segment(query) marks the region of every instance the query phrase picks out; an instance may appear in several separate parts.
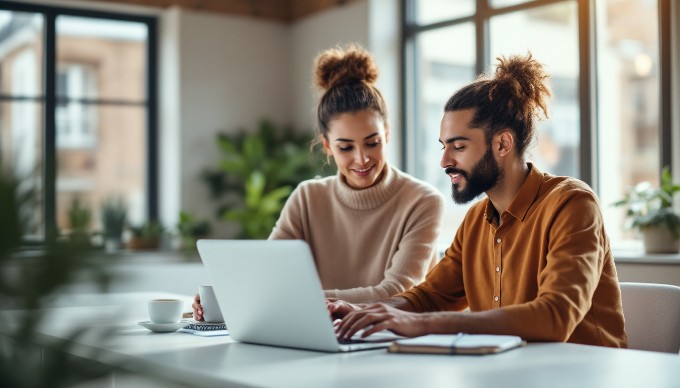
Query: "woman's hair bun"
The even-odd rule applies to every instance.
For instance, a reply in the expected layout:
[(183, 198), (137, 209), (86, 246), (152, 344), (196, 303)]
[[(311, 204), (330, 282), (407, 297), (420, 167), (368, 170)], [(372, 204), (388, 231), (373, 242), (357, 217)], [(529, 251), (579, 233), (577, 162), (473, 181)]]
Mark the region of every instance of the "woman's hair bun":
[(365, 82), (372, 85), (377, 79), (378, 75), (378, 70), (371, 56), (366, 50), (355, 44), (351, 44), (345, 48), (338, 47), (324, 51), (315, 59), (315, 84), (322, 89), (327, 90), (337, 85), (352, 83)]

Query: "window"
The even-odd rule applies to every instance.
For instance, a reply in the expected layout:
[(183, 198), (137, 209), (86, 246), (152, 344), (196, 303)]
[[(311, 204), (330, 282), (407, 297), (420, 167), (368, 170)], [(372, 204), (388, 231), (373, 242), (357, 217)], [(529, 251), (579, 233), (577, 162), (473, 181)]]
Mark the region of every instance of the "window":
[[(643, 180), (658, 182), (662, 165), (671, 165), (671, 146), (663, 147), (661, 139), (671, 139), (670, 120), (662, 121), (661, 117), (672, 112), (659, 96), (670, 95), (670, 65), (664, 74), (660, 65), (662, 57), (670, 55), (670, 43), (664, 55), (662, 41), (668, 41), (671, 35), (659, 37), (660, 23), (670, 23), (670, 12), (661, 12), (659, 4), (670, 4), (664, 0), (561, 0), (477, 0), (471, 12), (469, 6), (461, 8), (466, 12), (451, 13), (437, 12), (434, 3), (427, 0), (407, 0), (405, 11), (405, 39), (404, 60), (406, 105), (405, 114), (405, 152), (407, 169), (418, 177), (435, 184), (447, 196), (450, 192), (450, 185), (434, 156), (444, 103), (459, 87), (473, 80), (477, 74), (490, 71), (497, 56), (530, 53), (546, 66), (551, 76), (551, 118), (539, 124), (536, 143), (527, 156), (543, 171), (580, 178), (591, 185), (599, 195), (608, 231), (616, 248), (635, 246), (635, 236), (625, 229), (622, 210), (609, 206), (631, 186)], [(441, 243), (449, 243), (469, 206), (456, 205), (449, 200), (447, 215), (447, 229), (442, 232)]]
[(0, 157), (21, 176), (29, 189), (36, 193), (30, 211), (30, 226), (26, 233), (27, 240), (39, 240), (70, 230), (68, 212), (75, 198), (91, 209), (93, 221), (90, 229), (101, 230), (99, 208), (103, 200), (112, 195), (123, 197), (127, 203), (129, 222), (137, 223), (156, 218), (156, 134), (155, 51), (155, 19), (151, 18), (71, 9), (3, 2), (0, 6)]

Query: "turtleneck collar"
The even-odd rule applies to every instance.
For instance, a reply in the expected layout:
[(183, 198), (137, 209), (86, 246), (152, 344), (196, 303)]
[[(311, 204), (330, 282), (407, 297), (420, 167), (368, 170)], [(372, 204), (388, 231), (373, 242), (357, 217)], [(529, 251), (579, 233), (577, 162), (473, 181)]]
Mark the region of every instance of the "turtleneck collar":
[(354, 210), (369, 210), (377, 208), (388, 200), (400, 189), (404, 182), (404, 178), (400, 176), (400, 172), (386, 163), (384, 173), (380, 181), (368, 188), (360, 190), (352, 188), (348, 185), (344, 176), (338, 172), (337, 184), (335, 186), (335, 194), (338, 200), (344, 205)]

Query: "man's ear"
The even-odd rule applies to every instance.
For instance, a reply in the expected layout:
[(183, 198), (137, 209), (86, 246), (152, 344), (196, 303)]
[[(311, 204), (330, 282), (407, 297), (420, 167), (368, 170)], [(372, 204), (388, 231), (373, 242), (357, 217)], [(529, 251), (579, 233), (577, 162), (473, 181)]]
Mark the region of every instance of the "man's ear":
[(514, 135), (509, 129), (505, 129), (500, 132), (494, 136), (494, 150), (497, 155), (501, 157), (506, 155), (511, 152), (514, 148)]

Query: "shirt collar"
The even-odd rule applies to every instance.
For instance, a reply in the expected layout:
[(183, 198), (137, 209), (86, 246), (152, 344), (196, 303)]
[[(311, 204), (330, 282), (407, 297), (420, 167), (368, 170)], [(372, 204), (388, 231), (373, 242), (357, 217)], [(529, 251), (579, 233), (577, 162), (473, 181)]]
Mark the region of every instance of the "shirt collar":
[[(529, 173), (507, 210), (508, 213), (517, 219), (523, 221), (529, 209), (538, 195), (543, 179), (543, 173), (539, 170), (531, 163), (527, 163), (530, 169)], [(486, 208), (484, 216), (488, 222), (493, 222), (495, 211), (490, 200), (487, 198)]]

